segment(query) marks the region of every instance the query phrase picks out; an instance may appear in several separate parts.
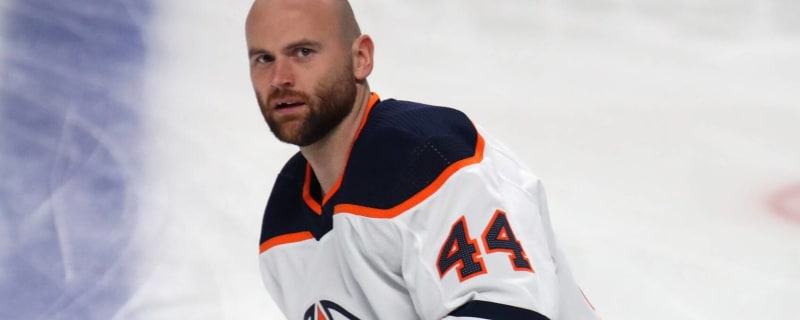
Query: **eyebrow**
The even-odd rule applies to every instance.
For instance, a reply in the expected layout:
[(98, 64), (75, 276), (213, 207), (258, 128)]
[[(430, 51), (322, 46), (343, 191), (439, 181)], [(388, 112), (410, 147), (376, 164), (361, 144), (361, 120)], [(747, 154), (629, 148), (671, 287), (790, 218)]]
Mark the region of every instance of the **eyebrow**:
[(256, 48), (252, 48), (248, 50), (248, 56), (251, 58), (255, 56), (261, 55), (264, 54), (268, 54), (269, 52), (263, 49)]
[(285, 47), (282, 51), (286, 52), (287, 51), (291, 51), (298, 48), (299, 47), (312, 47), (317, 49), (321, 47), (322, 45), (319, 41), (315, 41), (308, 39), (302, 39), (291, 43)]
[[(308, 39), (302, 39), (291, 43), (281, 50), (284, 52), (289, 52), (300, 47), (311, 47), (317, 49), (323, 46), (319, 41), (315, 41)], [(262, 54), (272, 55), (272, 53), (267, 50), (259, 48), (250, 48), (248, 51), (248, 56), (251, 58), (255, 56), (264, 55)]]

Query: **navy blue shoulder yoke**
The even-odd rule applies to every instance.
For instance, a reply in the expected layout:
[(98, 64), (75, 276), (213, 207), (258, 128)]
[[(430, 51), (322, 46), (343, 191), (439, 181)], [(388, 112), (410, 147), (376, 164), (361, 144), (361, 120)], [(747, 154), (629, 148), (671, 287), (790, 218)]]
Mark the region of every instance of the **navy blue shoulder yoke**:
[[(453, 109), (391, 99), (376, 103), (368, 113), (368, 117), (354, 143), (338, 190), (322, 206), (314, 204), (319, 202), (318, 193), (319, 187), (314, 176), (307, 177), (307, 163), (300, 153), (292, 157), (281, 171), (275, 183), (265, 211), (261, 234), (262, 252), (263, 243), (278, 236), (308, 232), (318, 239), (332, 229), (333, 208), (339, 204), (348, 204), (377, 209), (390, 209), (412, 197), (434, 182), (444, 171), (454, 163), (474, 156), (480, 138), (473, 124), (464, 113)], [(312, 190), (310, 198), (318, 197), (309, 203), (308, 194), (304, 200), (304, 190)]]
[(471, 157), (475, 154), (478, 135), (473, 123), (462, 112), (449, 108), (432, 106), (411, 102), (395, 100), (387, 100), (375, 106), (369, 114), (369, 118), (354, 145), (343, 177), (341, 187), (333, 199), (337, 204), (344, 203), (379, 209), (389, 209), (410, 198), (432, 183), (450, 165), (460, 160)]

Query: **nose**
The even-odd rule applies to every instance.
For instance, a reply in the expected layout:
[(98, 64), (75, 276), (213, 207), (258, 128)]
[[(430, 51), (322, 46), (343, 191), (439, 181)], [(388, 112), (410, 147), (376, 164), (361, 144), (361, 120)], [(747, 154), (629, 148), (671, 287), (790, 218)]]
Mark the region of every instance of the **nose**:
[(272, 87), (277, 88), (286, 88), (294, 86), (294, 76), (292, 68), (290, 62), (282, 59), (275, 59), (274, 64), (271, 82)]

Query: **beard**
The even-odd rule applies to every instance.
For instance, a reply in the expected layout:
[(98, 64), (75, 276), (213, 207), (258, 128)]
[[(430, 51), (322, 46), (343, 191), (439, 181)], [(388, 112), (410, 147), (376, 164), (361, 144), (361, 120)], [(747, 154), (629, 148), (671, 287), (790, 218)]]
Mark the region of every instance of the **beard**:
[[(272, 91), (266, 100), (256, 91), (257, 98), (264, 117), (272, 133), (281, 141), (303, 147), (317, 142), (325, 137), (343, 121), (352, 110), (356, 94), (356, 81), (351, 73), (352, 68), (347, 64), (338, 70), (334, 70), (318, 82), (315, 86), (312, 94), (307, 94), (303, 92), (290, 89), (282, 88)], [(277, 119), (275, 113), (271, 112), (272, 100), (288, 97), (302, 101), (305, 105), (306, 111), (303, 115), (289, 119)]]

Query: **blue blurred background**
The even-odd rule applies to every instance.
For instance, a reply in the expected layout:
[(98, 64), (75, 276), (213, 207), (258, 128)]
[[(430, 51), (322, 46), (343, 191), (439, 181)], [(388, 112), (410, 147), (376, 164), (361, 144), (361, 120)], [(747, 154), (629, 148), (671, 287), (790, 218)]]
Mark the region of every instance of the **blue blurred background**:
[(2, 245), (0, 252), (0, 319), (110, 319), (130, 297), (131, 254), (135, 252), (132, 228), (137, 222), (136, 195), (130, 191), (131, 180), (136, 178), (140, 169), (141, 117), (144, 62), (147, 50), (142, 28), (148, 21), (151, 10), (149, 1), (112, 0), (74, 0), (62, 2), (27, 0), (6, 2), (3, 14), (3, 57), (0, 72), (0, 215)]

